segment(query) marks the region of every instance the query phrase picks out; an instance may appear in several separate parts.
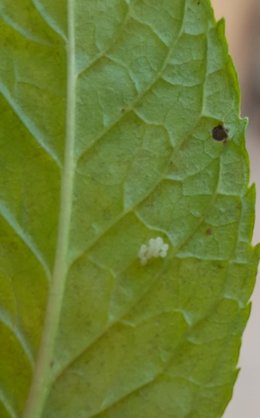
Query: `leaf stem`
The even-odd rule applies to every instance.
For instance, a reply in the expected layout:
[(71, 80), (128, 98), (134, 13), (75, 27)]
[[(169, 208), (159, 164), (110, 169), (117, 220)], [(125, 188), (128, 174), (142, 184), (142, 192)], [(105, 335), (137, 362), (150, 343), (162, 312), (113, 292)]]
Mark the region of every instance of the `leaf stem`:
[(73, 191), (75, 164), (74, 154), (75, 136), (75, 84), (76, 80), (75, 61), (75, 44), (74, 21), (74, 0), (67, 0), (68, 25), (67, 50), (67, 103), (66, 126), (66, 136), (64, 162), (61, 184), (60, 212), (57, 245), (52, 280), (49, 291), (49, 295), (42, 337), (34, 374), (30, 391), (23, 415), (23, 418), (40, 418), (42, 415), (44, 404), (48, 395), (51, 384), (51, 367), (54, 351), (54, 343), (57, 333), (62, 305), (68, 266), (67, 262), (68, 258), (69, 238)]

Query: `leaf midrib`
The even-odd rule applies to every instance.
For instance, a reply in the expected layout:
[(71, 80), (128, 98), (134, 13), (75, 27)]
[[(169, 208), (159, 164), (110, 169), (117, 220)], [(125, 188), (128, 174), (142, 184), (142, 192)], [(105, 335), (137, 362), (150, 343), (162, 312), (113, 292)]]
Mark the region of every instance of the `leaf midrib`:
[(36, 364), (29, 395), (27, 401), (23, 415), (23, 418), (40, 418), (42, 414), (45, 401), (51, 385), (51, 369), (54, 350), (54, 342), (57, 334), (64, 292), (68, 266), (67, 262), (68, 258), (70, 224), (71, 218), (75, 165), (75, 108), (76, 104), (75, 93), (76, 76), (75, 53), (74, 9), (74, 0), (67, 0), (67, 19), (68, 23), (67, 50), (67, 100), (66, 123), (66, 132), (63, 171), (62, 171), (60, 205), (59, 223), (55, 258), (51, 284), (49, 290), (49, 296), (41, 340)]

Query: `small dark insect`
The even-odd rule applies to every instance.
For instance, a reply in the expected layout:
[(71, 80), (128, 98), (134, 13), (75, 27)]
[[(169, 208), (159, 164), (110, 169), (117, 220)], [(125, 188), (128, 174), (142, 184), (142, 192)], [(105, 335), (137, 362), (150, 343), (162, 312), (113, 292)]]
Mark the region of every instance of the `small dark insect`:
[(228, 137), (228, 129), (223, 126), (224, 125), (219, 124), (219, 125), (213, 128), (212, 132), (212, 136), (214, 140), (219, 141), (225, 141)]

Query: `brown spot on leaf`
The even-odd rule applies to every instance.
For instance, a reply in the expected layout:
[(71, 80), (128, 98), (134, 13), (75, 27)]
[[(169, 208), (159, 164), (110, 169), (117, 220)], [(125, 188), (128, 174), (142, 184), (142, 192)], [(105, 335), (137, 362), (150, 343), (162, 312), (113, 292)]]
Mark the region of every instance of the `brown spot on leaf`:
[(215, 127), (214, 127), (212, 131), (212, 135), (213, 139), (217, 141), (224, 142), (228, 137), (228, 129), (226, 128), (221, 124), (220, 124)]

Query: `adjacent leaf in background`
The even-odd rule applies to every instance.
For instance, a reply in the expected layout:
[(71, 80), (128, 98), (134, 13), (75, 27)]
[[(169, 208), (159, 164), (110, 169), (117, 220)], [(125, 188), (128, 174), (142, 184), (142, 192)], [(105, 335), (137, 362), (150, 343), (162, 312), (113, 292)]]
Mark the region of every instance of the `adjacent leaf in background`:
[[(0, 237), (0, 339), (0, 418), (216, 418), (221, 416), (232, 392), (241, 337), (249, 312), (248, 302), (253, 287), (259, 253), (250, 246), (254, 216), (254, 188), (248, 188), (248, 165), (244, 142), (245, 122), (239, 119), (239, 96), (236, 76), (226, 48), (223, 32), (223, 22), (216, 24), (208, 1), (190, 0), (104, 0), (100, 1), (2, 0), (0, 6), (0, 104), (1, 114), (0, 137)], [(159, 235), (170, 247), (166, 258), (152, 258), (143, 266), (138, 257), (140, 246)], [(222, 124), (228, 131), (228, 140), (223, 142), (213, 139), (212, 130)]]

